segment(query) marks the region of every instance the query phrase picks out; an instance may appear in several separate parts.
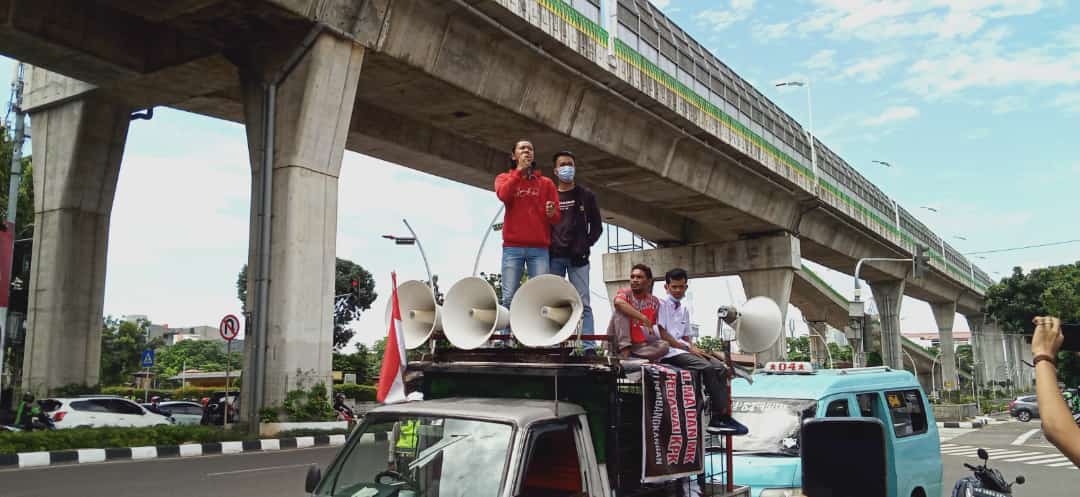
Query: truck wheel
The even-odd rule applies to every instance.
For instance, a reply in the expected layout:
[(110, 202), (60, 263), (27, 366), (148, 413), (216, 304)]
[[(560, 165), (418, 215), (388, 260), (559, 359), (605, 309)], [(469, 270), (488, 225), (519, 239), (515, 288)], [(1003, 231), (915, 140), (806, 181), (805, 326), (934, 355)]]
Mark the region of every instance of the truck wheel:
[(1025, 410), (1021, 410), (1023, 411), (1018, 411), (1017, 415), (1017, 419), (1020, 421), (1025, 422), (1029, 422), (1030, 421), (1032, 417), (1030, 412)]

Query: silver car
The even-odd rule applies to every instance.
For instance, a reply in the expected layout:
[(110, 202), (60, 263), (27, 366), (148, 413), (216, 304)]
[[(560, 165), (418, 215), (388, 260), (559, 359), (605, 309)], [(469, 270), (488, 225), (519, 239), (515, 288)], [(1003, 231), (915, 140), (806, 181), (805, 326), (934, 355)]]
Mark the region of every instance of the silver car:
[(203, 408), (199, 403), (187, 401), (167, 401), (159, 403), (160, 409), (170, 412), (175, 424), (180, 425), (199, 425), (203, 414)]
[(1023, 422), (1027, 422), (1034, 418), (1039, 418), (1039, 410), (1036, 398), (1037, 397), (1033, 395), (1018, 397), (1009, 403), (1009, 411), (1012, 416)]

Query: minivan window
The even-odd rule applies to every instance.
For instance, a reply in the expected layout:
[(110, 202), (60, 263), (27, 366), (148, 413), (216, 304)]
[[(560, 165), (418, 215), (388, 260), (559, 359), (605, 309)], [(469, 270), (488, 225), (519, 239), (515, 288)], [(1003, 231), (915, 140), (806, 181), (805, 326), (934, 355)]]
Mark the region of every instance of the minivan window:
[(921, 434), (927, 432), (927, 420), (921, 396), (918, 390), (888, 391), (884, 393), (889, 406), (891, 420), (895, 435), (899, 438)]
[(826, 409), (825, 417), (849, 417), (848, 401), (845, 399), (831, 401)]
[(799, 437), (802, 421), (815, 416), (818, 406), (816, 400), (804, 399), (788, 399), (737, 397), (732, 400), (732, 415), (749, 428), (749, 434), (734, 438), (732, 447), (736, 453), (748, 453), (797, 457), (799, 453)]
[(864, 393), (855, 395), (859, 408), (861, 417), (872, 417), (880, 419), (883, 419), (879, 410), (878, 395), (875, 391), (870, 393)]

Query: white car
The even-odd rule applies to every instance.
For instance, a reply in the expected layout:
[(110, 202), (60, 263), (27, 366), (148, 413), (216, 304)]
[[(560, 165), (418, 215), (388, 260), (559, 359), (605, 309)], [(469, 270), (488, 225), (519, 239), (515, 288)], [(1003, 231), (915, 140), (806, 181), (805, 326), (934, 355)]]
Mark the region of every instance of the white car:
[(159, 408), (170, 413), (176, 425), (199, 425), (203, 415), (203, 409), (202, 405), (196, 402), (184, 401), (164, 401), (159, 403)]
[(46, 412), (53, 420), (57, 429), (80, 427), (145, 427), (172, 424), (168, 418), (150, 412), (138, 404), (120, 397), (110, 396), (88, 396), (73, 398), (49, 398), (50, 410)]

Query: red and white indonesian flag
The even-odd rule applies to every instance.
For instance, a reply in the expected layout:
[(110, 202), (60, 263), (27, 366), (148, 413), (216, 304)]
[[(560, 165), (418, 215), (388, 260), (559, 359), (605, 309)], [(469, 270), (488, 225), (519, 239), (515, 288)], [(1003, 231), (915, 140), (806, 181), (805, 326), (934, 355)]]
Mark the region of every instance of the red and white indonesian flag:
[(377, 391), (377, 401), (381, 403), (389, 403), (404, 402), (406, 398), (404, 379), (405, 367), (407, 363), (402, 328), (401, 315), (397, 292), (396, 273), (392, 273), (392, 284), (393, 284), (391, 317), (379, 379)]

